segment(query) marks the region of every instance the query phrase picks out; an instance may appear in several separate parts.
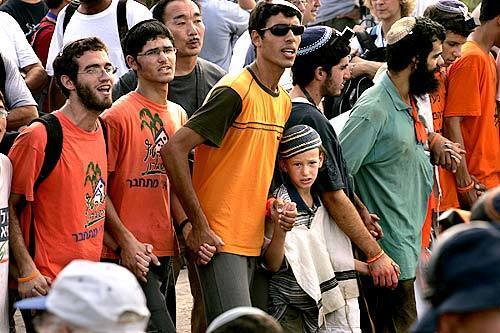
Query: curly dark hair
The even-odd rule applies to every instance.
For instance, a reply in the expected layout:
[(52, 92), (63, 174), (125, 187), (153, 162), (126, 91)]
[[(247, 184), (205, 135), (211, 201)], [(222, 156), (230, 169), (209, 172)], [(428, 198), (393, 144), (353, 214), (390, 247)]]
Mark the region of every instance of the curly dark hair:
[(61, 77), (64, 75), (68, 76), (75, 84), (77, 80), (77, 75), (79, 68), (78, 58), (84, 55), (84, 53), (91, 51), (102, 51), (109, 52), (106, 46), (98, 37), (89, 37), (87, 38), (83, 38), (69, 43), (63, 47), (62, 51), (58, 54), (53, 63), (54, 75), (60, 88), (65, 96), (68, 97), (71, 92), (61, 83)]
[(410, 65), (415, 57), (419, 61), (426, 63), (427, 62), (427, 58), (433, 49), (433, 42), (440, 40), (442, 43), (446, 37), (446, 32), (442, 25), (425, 17), (418, 17), (416, 20), (416, 24), (413, 28), (411, 33), (406, 36), (396, 43), (387, 45), (387, 63), (388, 69), (399, 73)]
[(122, 41), (122, 46), (125, 56), (130, 55), (135, 59), (142, 50), (146, 43), (157, 38), (168, 38), (174, 46), (174, 40), (172, 34), (162, 22), (156, 19), (150, 19), (138, 23), (129, 30)]
[(436, 5), (429, 5), (425, 10), (423, 14), (424, 17), (427, 17), (436, 22), (442, 25), (445, 29), (447, 31), (466, 37), (475, 29), (471, 27), (466, 23), (466, 19), (463, 14), (459, 13), (451, 13), (440, 10)]
[(303, 87), (307, 86), (313, 79), (316, 68), (321, 67), (328, 73), (330, 73), (331, 68), (339, 64), (341, 60), (349, 55), (350, 49), (349, 40), (340, 36), (335, 30), (330, 40), (328, 43), (319, 49), (307, 55), (301, 56), (297, 56), (292, 67), (293, 80), (293, 84)]

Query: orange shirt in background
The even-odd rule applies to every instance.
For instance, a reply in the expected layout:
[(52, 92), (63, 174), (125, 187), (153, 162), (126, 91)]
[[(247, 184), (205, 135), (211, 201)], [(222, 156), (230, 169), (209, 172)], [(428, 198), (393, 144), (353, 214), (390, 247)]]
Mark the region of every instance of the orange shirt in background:
[(42, 166), (47, 139), (47, 135), (44, 125), (36, 122), (20, 133), (9, 154), (13, 166), (12, 193), (24, 195), (28, 203), (21, 215), (21, 229), (28, 248), (30, 243), (31, 207), (34, 215), (35, 264), (40, 273), (53, 279), (72, 259), (82, 259), (99, 261), (103, 243), (107, 173), (106, 148), (102, 130), (99, 126), (97, 131), (89, 133), (78, 127), (60, 111), (54, 112), (61, 124), (63, 135), (63, 145), (61, 157), (52, 172), (41, 184), (35, 193), (33, 187)]
[(500, 184), (500, 128), (495, 99), (497, 86), (496, 77), (496, 66), (495, 61), (491, 55), (485, 52), (473, 41), (467, 41), (462, 48), (462, 56), (450, 68), (448, 75), (448, 90), (444, 117), (463, 117), (461, 124), (461, 130), (464, 141), (468, 171), (489, 189)]
[[(442, 68), (436, 75), (439, 81), (439, 85), (437, 91), (429, 95), (432, 109), (434, 130), (436, 133), (443, 134), (442, 132), (447, 91), (447, 78), (446, 69)], [(436, 207), (440, 211), (444, 211), (450, 208), (459, 208), (459, 203), (454, 174), (441, 167), (438, 167), (439, 177), (439, 181), (441, 192), (441, 199)]]
[[(161, 257), (174, 255), (174, 232), (171, 220), (170, 207), (170, 187), (166, 172), (159, 152), (161, 148), (187, 120), (187, 115), (182, 107), (169, 101), (167, 105), (156, 104), (136, 92), (131, 92), (115, 102), (111, 108), (103, 113), (102, 117), (106, 124), (108, 131), (108, 145), (109, 195), (123, 224), (140, 242), (152, 244), (156, 255)], [(105, 247), (103, 258), (116, 258), (112, 250)]]

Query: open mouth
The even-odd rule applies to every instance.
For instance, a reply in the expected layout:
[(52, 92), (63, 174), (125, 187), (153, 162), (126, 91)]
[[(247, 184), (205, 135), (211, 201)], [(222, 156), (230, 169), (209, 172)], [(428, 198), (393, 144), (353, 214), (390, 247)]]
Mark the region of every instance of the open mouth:
[(294, 48), (282, 48), (281, 51), (284, 55), (291, 58), (295, 57), (296, 51), (296, 49)]
[(159, 72), (164, 73), (170, 72), (172, 69), (172, 67), (170, 66), (163, 66), (159, 68)]
[(106, 95), (109, 95), (111, 91), (111, 85), (105, 84), (107, 85), (102, 85), (97, 88), (97, 91)]

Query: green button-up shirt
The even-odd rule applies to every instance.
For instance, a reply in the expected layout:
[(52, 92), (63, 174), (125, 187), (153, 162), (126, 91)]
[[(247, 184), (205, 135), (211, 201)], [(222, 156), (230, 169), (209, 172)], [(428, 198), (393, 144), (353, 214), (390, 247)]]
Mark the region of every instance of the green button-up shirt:
[(384, 251), (401, 267), (400, 281), (415, 277), (421, 242), (421, 229), (425, 218), (429, 196), (431, 191), (433, 172), (429, 157), (426, 154), (422, 145), (417, 143), (411, 109), (403, 100), (386, 72), (380, 81), (362, 95), (354, 107), (351, 115), (340, 135), (341, 144), (349, 172), (354, 180), (355, 190), (369, 210), (381, 218), (380, 223), (385, 235), (379, 242)]

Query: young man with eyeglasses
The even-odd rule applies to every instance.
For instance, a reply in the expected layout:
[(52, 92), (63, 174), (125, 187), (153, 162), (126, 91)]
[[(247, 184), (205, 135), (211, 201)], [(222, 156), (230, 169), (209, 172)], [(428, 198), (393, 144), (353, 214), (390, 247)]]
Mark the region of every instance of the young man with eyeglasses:
[[(54, 279), (63, 268), (74, 259), (100, 260), (103, 242), (106, 202), (107, 167), (105, 139), (97, 116), (112, 105), (111, 90), (115, 69), (109, 59), (106, 46), (96, 37), (77, 40), (67, 45), (54, 61), (55, 78), (67, 99), (63, 107), (53, 113), (62, 129), (62, 152), (54, 168), (41, 184), (37, 180), (46, 158), (45, 153), (48, 140), (47, 128), (39, 122), (34, 123), (22, 132), (16, 140), (9, 155), (14, 170), (9, 205), (10, 224), (9, 239), (15, 268), (13, 275), (17, 280), (17, 291), (21, 298), (46, 295)], [(25, 317), (26, 326), (30, 333), (30, 320)]]
[[(197, 251), (202, 244), (207, 243), (216, 247), (218, 252), (206, 266), (197, 266), (204, 298), (207, 323), (226, 310), (239, 306), (248, 306), (252, 304), (251, 294), (257, 259), (260, 254), (264, 236), (264, 222), (267, 196), (272, 177), (276, 155), (284, 125), (290, 113), (291, 103), (289, 96), (277, 83), (285, 68), (291, 67), (304, 29), (300, 24), (301, 13), (294, 5), (282, 0), (260, 2), (250, 14), (249, 31), (257, 53), (256, 61), (236, 75), (227, 75), (218, 83), (209, 95), (206, 102), (160, 151), (171, 181), (190, 222), (191, 231), (186, 241), (191, 251)], [(196, 146), (193, 176), (191, 181), (188, 164), (188, 153)], [(284, 215), (293, 218), (296, 211), (285, 211)]]
[[(108, 228), (118, 247), (104, 247), (103, 256), (106, 260), (118, 260), (136, 275), (146, 296), (149, 309), (152, 315), (149, 328), (157, 332), (175, 332), (175, 327), (166, 307), (165, 297), (159, 288), (169, 275), (171, 266), (171, 258), (175, 253), (174, 230), (170, 219), (180, 224), (185, 218), (183, 211), (171, 195), (169, 181), (159, 153), (160, 149), (187, 120), (187, 116), (183, 108), (167, 99), (169, 84), (174, 77), (175, 61), (175, 49), (172, 36), (166, 27), (158, 20), (148, 20), (135, 25), (126, 35), (123, 42), (127, 63), (137, 74), (138, 80), (137, 89), (120, 98), (102, 115), (108, 130), (108, 153), (109, 193), (107, 211)], [(143, 266), (137, 267), (137, 261), (142, 262)], [(210, 257), (211, 252), (203, 248)]]

